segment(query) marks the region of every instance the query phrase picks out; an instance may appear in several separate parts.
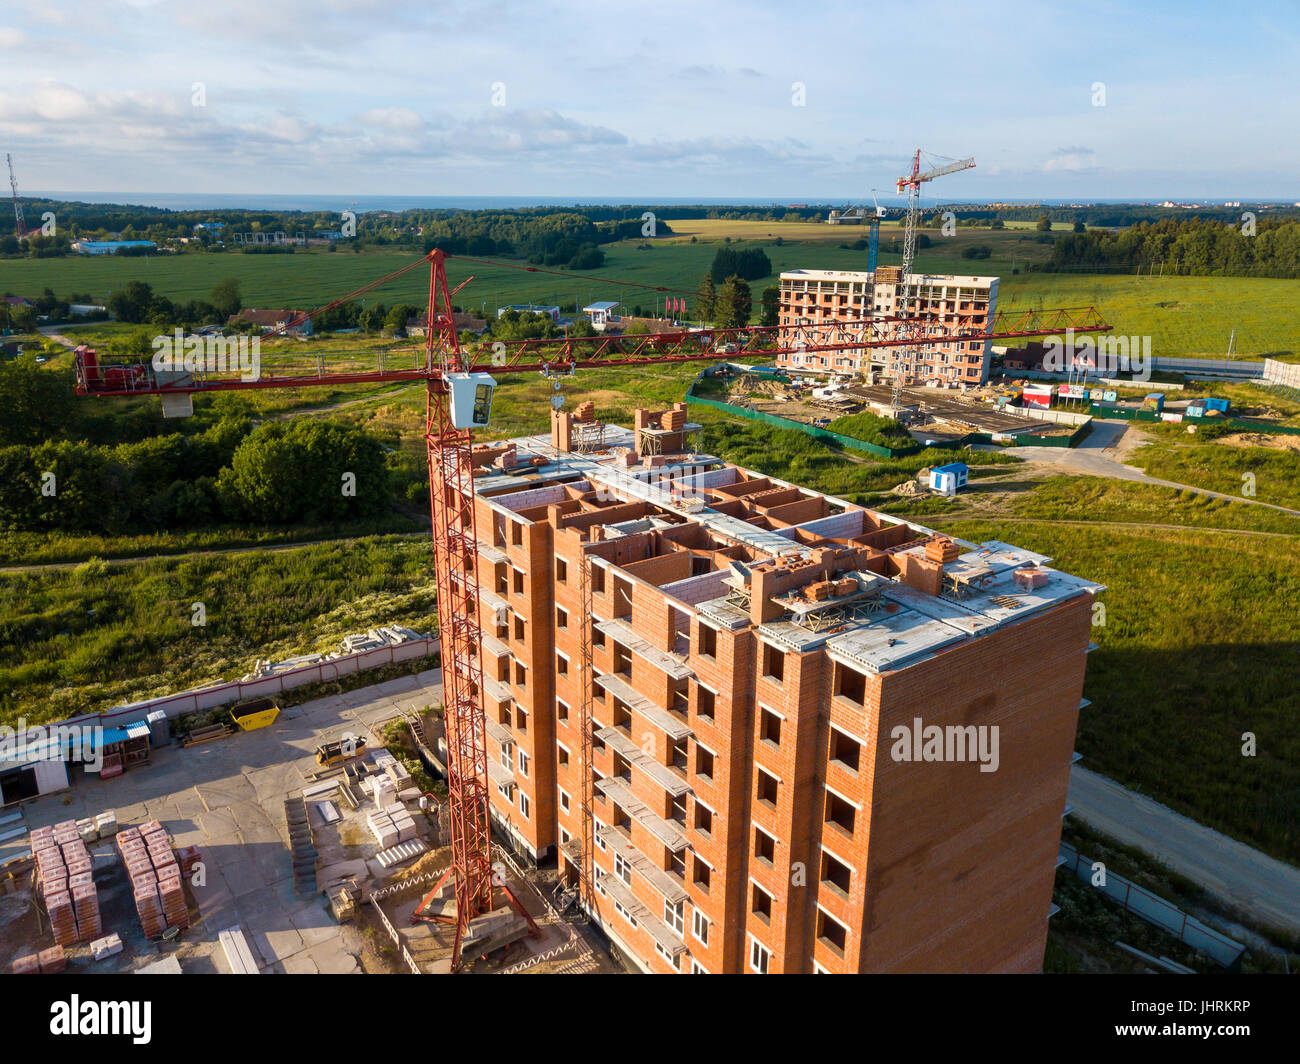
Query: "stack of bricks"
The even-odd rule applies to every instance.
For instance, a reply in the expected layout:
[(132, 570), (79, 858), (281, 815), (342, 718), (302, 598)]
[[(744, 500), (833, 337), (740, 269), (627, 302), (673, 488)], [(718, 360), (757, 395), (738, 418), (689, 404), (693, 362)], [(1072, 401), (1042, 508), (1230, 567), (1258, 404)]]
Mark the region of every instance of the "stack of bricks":
[(176, 851), (176, 857), (179, 864), (182, 877), (187, 880), (192, 880), (195, 869), (201, 862), (201, 855), (197, 846), (189, 846)]
[(39, 954), (29, 954), (15, 958), (11, 965), (11, 973), (16, 974), (56, 974), (66, 970), (66, 955), (62, 946), (56, 945), (40, 952)]
[(686, 415), (685, 410), (671, 409), (662, 414), (660, 420), (662, 429), (669, 431), (680, 431), (685, 428), (686, 420)]
[[(160, 822), (155, 819), (142, 824), (139, 828), (129, 828), (119, 832), (116, 838), (118, 849), (131, 881), (136, 909), (146, 936), (151, 939), (161, 936), (168, 926), (183, 928), (189, 927), (189, 915), (182, 884), (182, 868)], [(198, 849), (190, 848), (186, 852), (190, 869), (198, 859)]]
[(925, 555), (929, 560), (941, 562), (946, 565), (957, 560), (960, 556), (961, 551), (953, 541), (946, 537), (936, 536), (925, 543)]
[(97, 891), (94, 885), (92, 860), (74, 820), (68, 820), (50, 827), (35, 829), (30, 836), (37, 871), (37, 886), (41, 893), (56, 943), (60, 948), (97, 938), (103, 933)]

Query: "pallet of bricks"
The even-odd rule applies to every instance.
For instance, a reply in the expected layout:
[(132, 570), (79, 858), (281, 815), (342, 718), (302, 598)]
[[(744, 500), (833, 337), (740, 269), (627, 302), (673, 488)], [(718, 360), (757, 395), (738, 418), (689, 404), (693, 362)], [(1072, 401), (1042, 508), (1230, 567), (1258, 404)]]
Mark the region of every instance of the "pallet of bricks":
[(12, 962), (11, 969), (12, 974), (55, 974), (66, 970), (66, 956), (62, 945), (56, 945), (36, 954), (30, 954), (18, 957)]
[[(132, 886), (135, 905), (146, 937), (152, 939), (160, 937), (169, 926), (184, 929), (189, 927), (189, 914), (184, 895), (181, 865), (160, 822), (155, 819), (119, 832), (116, 837), (117, 847)], [(198, 859), (197, 850), (186, 850), (189, 866)]]
[(75, 820), (67, 820), (50, 827), (38, 828), (30, 834), (36, 869), (36, 885), (44, 902), (56, 943), (63, 947), (100, 938), (102, 929), (97, 891), (94, 884), (92, 861)]

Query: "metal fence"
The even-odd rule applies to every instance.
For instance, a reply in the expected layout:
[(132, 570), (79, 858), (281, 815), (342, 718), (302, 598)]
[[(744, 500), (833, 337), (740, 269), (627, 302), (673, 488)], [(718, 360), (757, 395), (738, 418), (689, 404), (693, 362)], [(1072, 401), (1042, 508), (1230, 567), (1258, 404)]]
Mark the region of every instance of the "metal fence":
[(1264, 359), (1263, 379), (1270, 384), (1283, 386), (1291, 388), (1300, 388), (1300, 363), (1285, 363), (1272, 359)]
[(1209, 927), (1172, 904), (1119, 875), (1106, 869), (1102, 885), (1093, 885), (1093, 860), (1063, 841), (1059, 852), (1066, 868), (1130, 912), (1173, 935), (1194, 949), (1208, 956), (1227, 969), (1235, 966), (1246, 947)]
[(918, 444), (896, 450), (857, 439), (819, 427), (738, 406), (696, 396), (688, 392), (685, 398), (686, 403), (707, 406), (731, 415), (771, 425), (778, 428), (798, 431), (823, 442), (829, 442), (841, 447), (862, 451), (884, 458), (900, 457), (920, 452), (924, 448)]
[(425, 974), (420, 966), (403, 943), (399, 935), (373, 894), (370, 900), (381, 922), (398, 948), (400, 954), (413, 974)]

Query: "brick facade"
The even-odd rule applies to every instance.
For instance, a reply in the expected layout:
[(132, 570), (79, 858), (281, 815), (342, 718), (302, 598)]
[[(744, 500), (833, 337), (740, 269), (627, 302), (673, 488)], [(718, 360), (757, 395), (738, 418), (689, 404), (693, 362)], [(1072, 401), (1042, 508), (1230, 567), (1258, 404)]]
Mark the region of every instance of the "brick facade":
[[(822, 323), (862, 320), (870, 288), (871, 313), (885, 318), (897, 315), (906, 303), (911, 314), (929, 316), (929, 320), (942, 328), (989, 330), (996, 314), (998, 277), (910, 274), (904, 279), (898, 267), (882, 267), (876, 270), (874, 286), (867, 272), (816, 270), (797, 270), (781, 273), (779, 324), (792, 330), (781, 334), (786, 343), (801, 338), (807, 343), (844, 341), (836, 332)], [(926, 342), (914, 350), (912, 380), (976, 385), (988, 382), (992, 341)], [(874, 348), (811, 352), (781, 352), (776, 364), (792, 371), (892, 379), (899, 348)], [(893, 326), (883, 325), (880, 338), (889, 340)], [(794, 326), (813, 327), (795, 332)]]
[[(565, 882), (581, 886), (585, 829), (596, 879), (584, 893), (592, 915), (636, 965), (653, 972), (1035, 971), (1041, 966), (1095, 587), (1051, 569), (1041, 601), (983, 590), (995, 578), (1011, 588), (1010, 564), (1035, 566), (1003, 544), (959, 548), (924, 529), (697, 455), (652, 470), (633, 455), (576, 456), (521, 474), (501, 467), (501, 447), (481, 452), (493, 465), (476, 478), (485, 677), (493, 818), (521, 850), (542, 861), (554, 855)], [(927, 726), (999, 729), (997, 771), (970, 761), (895, 761), (891, 735), (920, 717)], [(847, 576), (856, 615), (821, 634), (789, 617), (834, 606)], [(953, 580), (1000, 557), (1011, 561), (966, 586)], [(591, 710), (590, 766), (585, 764), (582, 723), (585, 691)], [(590, 825), (584, 824), (584, 772), (590, 771)], [(584, 566), (590, 579), (589, 606), (581, 591)], [(747, 610), (728, 600), (747, 593)]]

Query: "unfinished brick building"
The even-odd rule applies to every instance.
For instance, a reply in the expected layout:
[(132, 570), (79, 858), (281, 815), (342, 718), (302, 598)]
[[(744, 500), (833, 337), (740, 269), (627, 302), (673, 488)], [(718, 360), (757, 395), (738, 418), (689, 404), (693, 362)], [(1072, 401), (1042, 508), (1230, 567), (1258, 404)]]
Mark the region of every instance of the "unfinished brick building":
[[(862, 317), (866, 300), (873, 303), (866, 313), (888, 317), (908, 307), (913, 314), (925, 314), (946, 330), (961, 328), (992, 332), (996, 311), (999, 278), (986, 276), (935, 275), (915, 273), (903, 276), (900, 266), (880, 266), (874, 272), (798, 269), (781, 273), (779, 325), (802, 328), (781, 335), (790, 343), (797, 339), (813, 342), (833, 343), (840, 339), (840, 330), (827, 324)], [(988, 382), (992, 340), (925, 340), (912, 350), (909, 379), (937, 381), (952, 385), (976, 385)], [(784, 369), (821, 375), (864, 376), (873, 381), (892, 379), (899, 369), (901, 348), (840, 349), (813, 353), (781, 352), (775, 362)], [(892, 336), (896, 326), (881, 326), (884, 336)]]
[[(912, 524), (684, 450), (697, 437), (682, 405), (661, 414), (638, 411), (634, 430), (596, 423), (585, 403), (573, 413), (552, 412), (552, 434), (476, 448), (475, 501), (493, 818), (516, 846), (540, 861), (553, 857), (593, 918), (636, 965), (653, 972), (1033, 972), (1041, 967), (1096, 585), (1049, 568), (1045, 557), (1001, 543), (962, 544)], [(946, 760), (922, 758), (920, 730), (936, 726), (950, 739)], [(975, 761), (976, 734), (996, 736), (995, 763)], [(915, 727), (917, 758), (894, 734)]]

